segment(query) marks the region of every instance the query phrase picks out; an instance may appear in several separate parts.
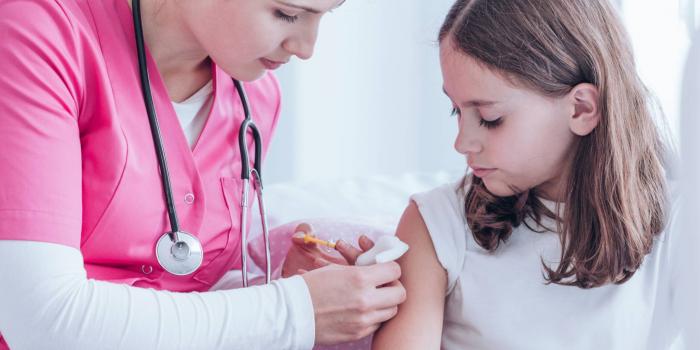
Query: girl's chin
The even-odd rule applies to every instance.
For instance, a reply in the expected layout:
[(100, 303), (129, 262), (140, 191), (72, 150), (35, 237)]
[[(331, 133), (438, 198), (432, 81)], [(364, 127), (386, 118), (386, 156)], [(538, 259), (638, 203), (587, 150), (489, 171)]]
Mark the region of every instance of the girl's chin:
[(493, 180), (487, 179), (482, 179), (486, 188), (489, 192), (495, 196), (500, 197), (507, 197), (512, 196), (517, 193), (512, 190), (510, 186), (500, 181)]

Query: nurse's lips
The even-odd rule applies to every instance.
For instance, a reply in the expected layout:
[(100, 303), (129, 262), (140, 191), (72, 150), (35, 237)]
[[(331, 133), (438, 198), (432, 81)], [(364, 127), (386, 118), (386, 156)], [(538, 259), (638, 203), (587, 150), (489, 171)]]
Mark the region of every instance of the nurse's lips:
[(265, 68), (269, 70), (274, 70), (278, 68), (282, 65), (287, 63), (288, 62), (283, 62), (270, 60), (265, 58), (261, 58), (260, 60)]

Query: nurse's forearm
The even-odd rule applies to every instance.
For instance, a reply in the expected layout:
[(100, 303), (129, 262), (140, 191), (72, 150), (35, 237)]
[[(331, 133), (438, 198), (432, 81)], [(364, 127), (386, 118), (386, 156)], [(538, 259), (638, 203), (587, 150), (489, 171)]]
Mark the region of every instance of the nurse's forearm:
[(199, 293), (173, 293), (145, 289), (86, 279), (81, 252), (70, 247), (38, 242), (0, 241), (0, 254), (3, 258), (0, 275), (0, 330), (13, 350), (46, 348), (59, 349), (204, 349), (310, 349), (315, 339), (313, 309), (306, 285), (300, 277), (275, 282), (268, 286), (234, 290)]

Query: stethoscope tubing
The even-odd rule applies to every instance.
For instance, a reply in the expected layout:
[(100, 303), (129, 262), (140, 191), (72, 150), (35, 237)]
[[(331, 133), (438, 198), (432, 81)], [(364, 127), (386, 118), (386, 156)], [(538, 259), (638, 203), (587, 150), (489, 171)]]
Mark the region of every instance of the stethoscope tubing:
[(164, 148), (160, 129), (153, 101), (147, 64), (140, 6), (140, 0), (133, 0), (132, 5), (135, 27), (134, 25), (139, 66), (139, 72), (143, 96), (146, 109), (149, 119), (150, 128), (155, 148), (161, 174), (163, 191), (164, 192), (171, 229), (170, 236), (174, 244), (179, 241), (177, 234), (180, 230), (178, 217), (174, 203), (169, 170), (167, 163), (167, 159), (166, 152)]
[[(240, 126), (238, 138), (241, 161), (241, 177), (243, 185), (241, 203), (241, 257), (243, 284), (246, 288), (249, 282), (247, 275), (247, 240), (250, 182), (253, 181), (257, 194), (264, 239), (266, 259), (266, 283), (270, 283), (271, 277), (271, 260), (269, 236), (266, 213), (263, 197), (263, 187), (261, 166), (262, 162), (262, 137), (251, 116), (251, 112), (246, 93), (241, 83), (237, 79), (232, 79), (244, 110), (244, 120)], [(132, 5), (139, 69), (142, 92), (158, 162), (171, 230), (167, 233), (174, 247), (188, 244), (179, 237), (180, 230), (177, 212), (174, 203), (166, 153), (163, 144), (162, 137), (152, 96), (146, 56), (141, 14), (140, 0), (133, 0)], [(201, 245), (196, 237), (188, 233), (182, 232), (183, 238), (197, 246), (199, 262), (201, 264), (202, 254)], [(255, 154), (253, 167), (251, 170), (247, 141), (247, 134), (249, 130), (253, 139)], [(159, 245), (156, 246), (156, 254), (162, 267), (167, 270), (172, 271), (160, 260)], [(178, 275), (184, 275), (189, 273), (172, 272)], [(196, 265), (192, 272), (200, 266)]]

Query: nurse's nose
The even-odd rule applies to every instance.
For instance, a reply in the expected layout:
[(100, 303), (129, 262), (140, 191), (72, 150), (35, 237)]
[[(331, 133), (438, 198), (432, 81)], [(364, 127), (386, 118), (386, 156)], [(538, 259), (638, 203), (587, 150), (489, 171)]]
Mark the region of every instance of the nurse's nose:
[(288, 52), (298, 57), (303, 60), (307, 60), (313, 56), (315, 44), (317, 39), (318, 31), (318, 22), (315, 22), (297, 33), (297, 34), (287, 39), (283, 44), (283, 48)]
[(468, 128), (461, 127), (456, 138), (454, 145), (455, 150), (461, 154), (465, 155), (474, 154), (478, 154), (483, 150), (483, 146), (480, 140), (474, 135), (475, 131), (464, 130)]

